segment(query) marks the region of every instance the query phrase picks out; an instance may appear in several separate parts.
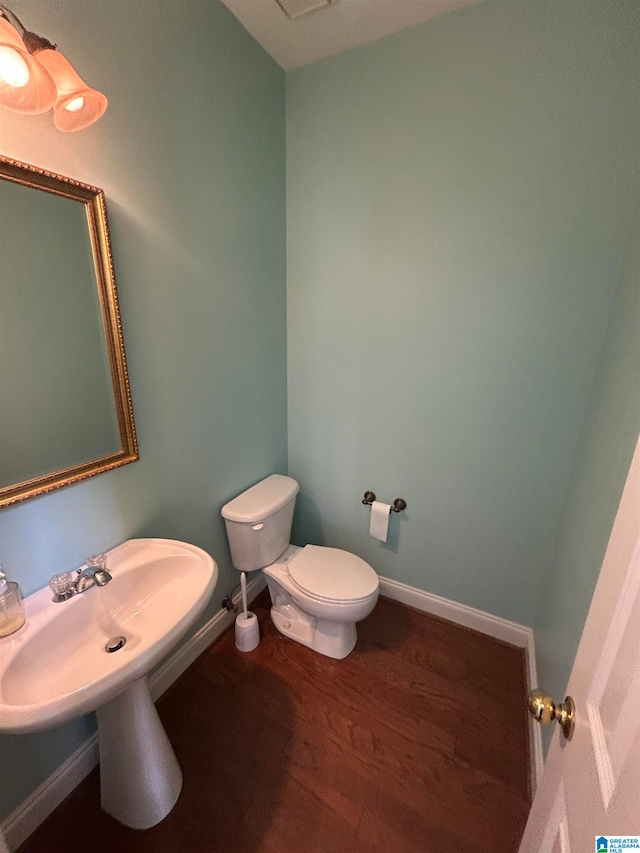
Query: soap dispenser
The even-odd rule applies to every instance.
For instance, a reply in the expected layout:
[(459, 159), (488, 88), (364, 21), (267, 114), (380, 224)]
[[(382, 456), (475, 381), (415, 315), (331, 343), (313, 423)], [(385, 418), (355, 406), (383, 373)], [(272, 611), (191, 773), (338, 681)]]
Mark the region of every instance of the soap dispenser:
[(13, 633), (23, 626), (25, 622), (24, 609), (19, 587), (16, 582), (6, 580), (4, 572), (0, 568), (0, 637), (4, 637)]

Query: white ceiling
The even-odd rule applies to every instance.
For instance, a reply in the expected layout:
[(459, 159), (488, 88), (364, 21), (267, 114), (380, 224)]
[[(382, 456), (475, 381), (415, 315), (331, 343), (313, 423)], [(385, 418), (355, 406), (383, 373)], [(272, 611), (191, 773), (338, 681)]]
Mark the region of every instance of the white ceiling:
[[(284, 70), (290, 70), (412, 26), (455, 9), (472, 4), (478, 0), (337, 0), (293, 19), (289, 18), (276, 0), (222, 0), (244, 26)], [(283, 4), (298, 7), (299, 3), (290, 4), (283, 0)], [(309, 1), (308, 6), (320, 5)]]

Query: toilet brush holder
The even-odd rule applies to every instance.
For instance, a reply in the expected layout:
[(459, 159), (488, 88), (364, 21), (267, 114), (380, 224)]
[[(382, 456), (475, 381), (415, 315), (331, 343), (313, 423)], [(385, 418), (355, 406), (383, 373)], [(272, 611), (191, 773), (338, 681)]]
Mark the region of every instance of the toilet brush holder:
[(259, 645), (260, 641), (259, 623), (256, 615), (252, 612), (248, 611), (246, 617), (242, 611), (236, 618), (235, 627), (235, 642), (238, 649), (243, 652), (248, 652), (253, 650)]

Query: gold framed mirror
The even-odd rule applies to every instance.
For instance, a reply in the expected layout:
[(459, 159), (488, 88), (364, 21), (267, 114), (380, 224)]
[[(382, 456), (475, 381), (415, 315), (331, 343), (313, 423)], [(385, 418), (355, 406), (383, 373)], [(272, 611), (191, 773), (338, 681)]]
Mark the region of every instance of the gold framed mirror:
[(0, 157), (0, 508), (33, 497), (137, 460), (139, 456), (103, 190), (14, 160)]

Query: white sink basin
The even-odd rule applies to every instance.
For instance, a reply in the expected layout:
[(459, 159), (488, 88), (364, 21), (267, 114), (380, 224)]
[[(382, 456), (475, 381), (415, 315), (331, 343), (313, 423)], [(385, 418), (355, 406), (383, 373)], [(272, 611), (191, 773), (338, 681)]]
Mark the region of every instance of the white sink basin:
[[(129, 743), (125, 745), (127, 727), (135, 740), (147, 749), (171, 750), (148, 693), (145, 676), (171, 650), (206, 607), (218, 579), (217, 563), (204, 551), (186, 543), (162, 539), (129, 540), (107, 553), (107, 568), (113, 579), (105, 587), (93, 587), (63, 603), (54, 603), (48, 587), (25, 599), (26, 625), (16, 633), (0, 640), (0, 731), (17, 733), (46, 730), (97, 708), (103, 765), (103, 728), (113, 729), (115, 715), (118, 731), (109, 735), (117, 740), (117, 751), (130, 751)], [(106, 804), (103, 784), (103, 808), (128, 825), (143, 829), (157, 821), (158, 808), (148, 817), (124, 819)], [(176, 762), (169, 792), (162, 801), (173, 798), (169, 811), (181, 789), (181, 775)], [(117, 652), (108, 653), (104, 647), (109, 639), (120, 636), (127, 641)], [(122, 788), (121, 772), (131, 775), (131, 767), (119, 768), (113, 774), (116, 793)], [(161, 733), (148, 740), (159, 725)], [(159, 764), (168, 760), (165, 754)]]
[[(217, 580), (217, 566), (210, 556), (197, 547), (176, 541), (159, 539), (139, 539), (125, 542), (108, 553), (108, 570), (114, 579), (104, 587), (93, 587), (63, 603), (54, 603), (48, 587), (25, 599), (26, 624), (19, 632), (0, 641), (0, 730), (7, 732), (39, 731), (58, 725), (103, 705), (162, 660), (207, 606)], [(126, 638), (126, 645), (116, 653), (106, 653), (104, 644), (115, 635)]]

